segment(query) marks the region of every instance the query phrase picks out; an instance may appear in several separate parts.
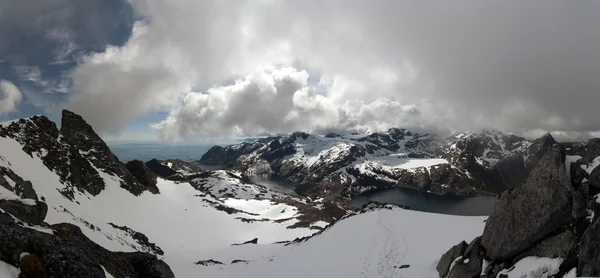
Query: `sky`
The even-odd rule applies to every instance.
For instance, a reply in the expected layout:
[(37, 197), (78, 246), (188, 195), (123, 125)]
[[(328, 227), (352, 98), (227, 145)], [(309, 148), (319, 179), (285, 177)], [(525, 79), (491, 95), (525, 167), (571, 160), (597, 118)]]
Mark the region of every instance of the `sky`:
[(487, 129), (500, 129), (532, 138), (550, 131), (559, 137), (581, 139), (600, 135), (600, 54), (600, 1), (476, 1), (330, 0), (326, 1), (256, 0), (177, 0), (3, 0), (0, 5), (0, 119), (7, 120), (41, 113), (57, 121), (61, 110), (66, 108), (82, 115), (97, 131), (110, 140), (206, 141), (300, 131), (320, 133), (381, 131), (393, 127), (439, 132)]

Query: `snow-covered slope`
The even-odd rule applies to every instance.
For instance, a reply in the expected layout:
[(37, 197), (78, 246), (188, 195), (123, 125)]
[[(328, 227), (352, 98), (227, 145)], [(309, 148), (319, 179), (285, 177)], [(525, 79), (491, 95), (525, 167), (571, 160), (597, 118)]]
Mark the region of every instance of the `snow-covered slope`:
[(457, 241), (465, 240), (469, 241), (483, 230), (485, 217), (468, 217), (441, 215), (405, 210), (396, 207), (388, 206), (388, 208), (373, 209), (345, 218), (320, 234), (300, 243), (288, 245), (277, 245), (266, 248), (255, 246), (234, 247), (215, 254), (210, 258), (227, 263), (235, 259), (245, 260), (249, 263), (206, 266), (203, 271), (207, 277), (426, 277), (438, 277), (435, 267), (441, 254)]

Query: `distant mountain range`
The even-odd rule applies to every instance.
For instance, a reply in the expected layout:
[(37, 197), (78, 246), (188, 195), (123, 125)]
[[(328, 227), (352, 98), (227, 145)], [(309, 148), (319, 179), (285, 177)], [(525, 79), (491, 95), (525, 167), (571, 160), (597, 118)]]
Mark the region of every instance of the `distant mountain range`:
[[(225, 147), (213, 146), (197, 163), (209, 165), (223, 165), (227, 168), (240, 170), (247, 175), (277, 175), (288, 179), (297, 185), (296, 191), (303, 195), (345, 200), (359, 194), (374, 190), (397, 187), (406, 187), (443, 195), (494, 195), (522, 183), (539, 160), (553, 144), (558, 144), (549, 133), (535, 140), (528, 140), (510, 133), (492, 130), (458, 133), (447, 136), (432, 134), (421, 134), (398, 128), (393, 128), (385, 132), (366, 134), (334, 134), (320, 135), (297, 132), (287, 135), (264, 138), (254, 142), (246, 142)], [(589, 144), (575, 142), (562, 144), (570, 155), (584, 154)]]

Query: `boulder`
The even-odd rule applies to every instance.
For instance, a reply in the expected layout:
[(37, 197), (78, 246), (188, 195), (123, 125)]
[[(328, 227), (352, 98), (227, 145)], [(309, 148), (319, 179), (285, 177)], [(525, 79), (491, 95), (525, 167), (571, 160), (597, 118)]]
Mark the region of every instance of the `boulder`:
[(134, 160), (126, 163), (126, 168), (140, 184), (146, 186), (147, 190), (155, 194), (159, 194), (159, 190), (157, 186), (157, 175), (148, 168), (142, 161), (138, 160)]
[(462, 278), (479, 277), (482, 272), (483, 250), (480, 245), (481, 237), (478, 237), (473, 240), (465, 250), (462, 259), (456, 262), (454, 266), (451, 270), (447, 278)]
[(0, 208), (9, 213), (18, 219), (24, 222), (28, 223), (32, 225), (37, 225), (41, 224), (44, 220), (48, 211), (48, 207), (46, 203), (38, 201), (26, 199), (27, 200), (0, 200)]
[(567, 258), (568, 254), (575, 249), (577, 243), (577, 239), (574, 233), (570, 230), (566, 230), (556, 235), (552, 236), (546, 239), (535, 245), (529, 249), (518, 255), (514, 261), (518, 261), (522, 258), (533, 256), (537, 257), (562, 258)]
[(580, 275), (586, 277), (595, 277), (600, 276), (600, 220), (596, 219), (593, 224), (589, 227), (582, 237), (579, 244), (579, 263), (578, 270), (581, 271)]
[(494, 211), (486, 223), (480, 244), (485, 248), (489, 257), (494, 261), (504, 261), (531, 247), (544, 238), (571, 223), (572, 219), (572, 188), (566, 173), (565, 164), (565, 154), (563, 149), (559, 147), (554, 147), (539, 161), (526, 181), (520, 186), (502, 193), (495, 204)]
[(29, 181), (23, 181), (21, 182), (16, 184), (15, 187), (15, 191), (14, 189), (15, 194), (24, 199), (31, 199), (38, 200), (38, 197), (35, 190), (34, 190), (31, 182)]
[(464, 240), (462, 242), (454, 246), (445, 253), (441, 258), (436, 267), (440, 278), (445, 278), (448, 273), (449, 268), (454, 260), (460, 256), (462, 256), (464, 252), (468, 245)]

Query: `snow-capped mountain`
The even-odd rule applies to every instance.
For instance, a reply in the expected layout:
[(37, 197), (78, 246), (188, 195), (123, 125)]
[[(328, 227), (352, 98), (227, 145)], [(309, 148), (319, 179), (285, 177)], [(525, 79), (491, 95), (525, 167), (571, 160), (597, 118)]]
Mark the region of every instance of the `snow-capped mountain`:
[(512, 134), (496, 131), (488, 131), (459, 133), (444, 137), (433, 134), (418, 134), (405, 129), (394, 128), (385, 132), (360, 135), (354, 134), (329, 134), (325, 136), (298, 132), (289, 135), (266, 138), (252, 143), (247, 142), (226, 147), (213, 147), (199, 160), (199, 164), (216, 164), (238, 169), (249, 175), (275, 174), (288, 179), (297, 185), (296, 191), (301, 194), (316, 197), (340, 197), (345, 198), (372, 190), (399, 186), (417, 189), (437, 194), (460, 195), (485, 195), (496, 194), (521, 183), (535, 164), (539, 155), (543, 155), (550, 145), (556, 142), (548, 135), (533, 142)]
[[(287, 198), (279, 193), (266, 190), (260, 186), (238, 180), (225, 180), (220, 176), (229, 176), (230, 172), (222, 171), (205, 176), (180, 161), (164, 161), (164, 166), (184, 176), (185, 180), (171, 181), (163, 178), (140, 161), (120, 162), (101, 139), (80, 116), (64, 110), (60, 129), (43, 115), (2, 123), (0, 129), (0, 236), (0, 277), (16, 277), (18, 272), (27, 277), (195, 277), (202, 276), (202, 270), (195, 263), (215, 250), (257, 238), (263, 243), (283, 242), (312, 234), (345, 215), (346, 211), (324, 200), (310, 201), (298, 198)], [(246, 192), (256, 192), (251, 200)], [(187, 183), (192, 178), (197, 186)], [(217, 188), (228, 190), (227, 194)]]

